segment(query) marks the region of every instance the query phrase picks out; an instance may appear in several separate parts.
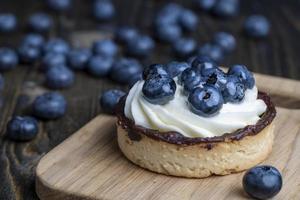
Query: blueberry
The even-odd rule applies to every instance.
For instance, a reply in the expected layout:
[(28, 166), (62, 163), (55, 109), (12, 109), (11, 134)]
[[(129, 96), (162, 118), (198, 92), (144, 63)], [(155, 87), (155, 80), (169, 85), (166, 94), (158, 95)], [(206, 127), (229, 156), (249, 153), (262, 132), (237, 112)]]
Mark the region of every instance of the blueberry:
[(135, 83), (139, 81), (140, 80), (142, 80), (142, 73), (138, 73), (134, 74), (134, 75), (130, 77), (128, 84), (130, 88), (135, 85)]
[(146, 35), (139, 35), (138, 37), (133, 40), (130, 40), (127, 45), (126, 50), (128, 54), (133, 56), (140, 57), (145, 57), (149, 55), (153, 50), (155, 46), (155, 44), (152, 38)]
[(60, 38), (54, 38), (50, 39), (45, 45), (44, 48), (44, 52), (47, 53), (52, 52), (56, 53), (65, 54), (65, 55), (69, 52), (70, 48), (69, 44), (64, 40)]
[(253, 88), (255, 84), (255, 80), (253, 74), (248, 70), (246, 66), (242, 65), (232, 65), (234, 66), (230, 67), (227, 73), (227, 74), (232, 75), (233, 75), (237, 76), (244, 85), (245, 85), (247, 89), (251, 89)]
[(40, 48), (44, 45), (45, 41), (44, 37), (42, 35), (33, 33), (29, 33), (31, 34), (27, 34), (24, 38), (23, 37), (22, 44), (31, 46), (35, 47)]
[(30, 29), (36, 32), (49, 32), (49, 31), (53, 25), (53, 20), (48, 14), (44, 13), (35, 13), (30, 16), (28, 23)]
[(186, 69), (190, 67), (186, 62), (181, 62), (173, 61), (169, 63), (165, 66), (166, 70), (170, 76), (172, 78), (173, 78), (179, 75)]
[(269, 33), (270, 28), (270, 24), (267, 18), (261, 15), (252, 15), (247, 18), (244, 23), (244, 30), (246, 34), (250, 37), (257, 38), (261, 38), (266, 37)]
[(204, 56), (194, 56), (196, 57), (192, 57), (189, 59), (190, 65), (196, 68), (197, 68), (201, 67), (203, 63), (210, 63), (215, 66), (216, 64), (210, 57)]
[(208, 85), (204, 85), (206, 86), (196, 88), (189, 94), (188, 99), (189, 106), (192, 112), (200, 116), (206, 117), (210, 117), (214, 115), (222, 108), (223, 104), (224, 103), (223, 98), (220, 92), (216, 87)]
[(9, 139), (19, 141), (28, 141), (34, 139), (38, 133), (39, 129), (37, 120), (31, 117), (27, 116), (15, 116), (8, 122), (7, 127), (7, 135)]
[(46, 83), (49, 88), (54, 89), (61, 89), (70, 87), (74, 82), (74, 73), (68, 68), (62, 65), (58, 65), (60, 66), (55, 66), (49, 69), (46, 73)]
[(103, 93), (100, 98), (100, 104), (102, 108), (104, 111), (105, 112), (110, 114), (114, 114), (115, 112), (116, 107), (119, 101), (125, 94), (125, 92), (115, 89), (111, 89), (113, 90), (108, 90)]
[(155, 19), (155, 25), (158, 26), (163, 26), (169, 24), (177, 24), (179, 19), (179, 17), (182, 11), (182, 7), (179, 5), (175, 3), (168, 3), (160, 10)]
[(199, 8), (205, 11), (210, 11), (214, 6), (217, 0), (194, 0), (194, 4)]
[(184, 92), (187, 93), (191, 92), (194, 88), (199, 86), (203, 85), (204, 81), (203, 77), (194, 69), (192, 68), (187, 68), (187, 69), (183, 71), (180, 77), (179, 82), (180, 84), (184, 86)]
[(195, 31), (197, 27), (198, 21), (198, 19), (196, 15), (191, 10), (185, 9), (180, 13), (179, 20), (178, 18), (179, 22), (179, 23), (184, 30), (189, 31)]
[(111, 57), (115, 56), (118, 52), (118, 46), (112, 40), (108, 39), (102, 39), (104, 40), (100, 40), (93, 43), (93, 52), (98, 55)]
[(131, 76), (135, 75), (136, 74), (140, 74), (142, 71), (142, 67), (140, 63), (137, 60), (129, 58), (122, 58), (116, 61), (115, 61), (112, 67), (110, 74), (110, 76), (112, 80), (117, 82), (120, 83), (128, 84), (130, 80)]
[(14, 15), (10, 13), (4, 13), (0, 14), (0, 32), (6, 33), (11, 32), (15, 30), (17, 26), (17, 20), (15, 16), (16, 15)]
[(133, 27), (127, 26), (123, 26), (118, 28), (117, 29), (115, 33), (115, 37), (116, 41), (120, 42), (121, 43), (126, 44), (131, 40), (137, 37), (138, 35), (138, 31)]
[[(217, 88), (221, 90), (225, 87), (225, 85), (227, 82), (227, 75), (220, 69), (211, 63), (206, 62), (197, 66), (197, 70), (199, 70), (201, 75), (206, 79), (206, 83), (213, 85)], [(193, 68), (195, 68), (194, 66)]]
[(166, 76), (152, 76), (152, 77), (146, 80), (145, 81), (142, 90), (143, 95), (146, 100), (151, 103), (154, 104), (164, 105), (173, 99), (176, 91), (176, 85), (175, 81), (171, 78)]
[(12, 69), (16, 67), (18, 63), (18, 57), (14, 50), (13, 49), (2, 47), (4, 48), (0, 48), (0, 71), (4, 71)]
[(219, 32), (215, 34), (213, 39), (214, 43), (220, 46), (224, 51), (228, 53), (233, 51), (236, 47), (236, 41), (233, 35), (230, 34), (225, 32)]
[(194, 69), (196, 68), (187, 68), (180, 74), (179, 79), (179, 83), (182, 84), (187, 80), (190, 79), (194, 79), (194, 77), (199, 76), (200, 78), (201, 74), (196, 70)]
[(278, 194), (282, 187), (282, 177), (279, 171), (274, 167), (266, 165), (262, 165), (264, 166), (257, 166), (252, 168), (246, 172), (243, 178), (243, 187), (244, 189), (248, 194), (250, 196), (257, 199), (268, 199), (273, 197)]
[(69, 9), (70, 9), (70, 8), (72, 4), (72, 0), (47, 0), (46, 2), (48, 7), (53, 10), (56, 11), (65, 11)]
[(192, 63), (191, 67), (197, 71), (200, 74), (204, 76), (209, 76), (211, 73), (211, 71), (215, 71), (216, 70), (216, 66), (215, 63), (211, 62), (209, 58), (199, 56), (197, 57), (196, 57)]
[(112, 2), (108, 0), (94, 0), (93, 10), (93, 14), (96, 19), (100, 21), (107, 21), (112, 19), (115, 15), (115, 8)]
[(79, 49), (74, 49), (69, 52), (67, 57), (68, 59), (68, 63), (70, 68), (75, 69), (81, 70), (85, 68), (88, 62), (90, 57), (91, 57), (91, 53), (89, 49), (81, 48), (77, 48)]
[(212, 10), (215, 15), (221, 17), (228, 18), (237, 16), (239, 12), (240, 7), (240, 3), (239, 0), (217, 0), (217, 1), (214, 6)]
[(113, 59), (109, 57), (99, 56), (101, 55), (98, 55), (91, 57), (87, 65), (87, 71), (92, 75), (96, 77), (103, 77), (107, 76), (110, 72), (113, 64)]
[(222, 61), (224, 58), (224, 54), (223, 49), (219, 46), (215, 44), (209, 43), (207, 43), (200, 47), (199, 51), (199, 55), (201, 56), (205, 56), (211, 58), (213, 61), (218, 62)]
[(174, 52), (176, 56), (183, 58), (185, 58), (193, 54), (196, 49), (197, 44), (195, 40), (191, 38), (182, 38), (180, 39), (175, 41), (173, 45)]
[(60, 93), (54, 92), (49, 92), (39, 96), (34, 100), (33, 105), (33, 113), (38, 117), (44, 119), (56, 119), (61, 117), (65, 114), (66, 110), (67, 103), (65, 99)]
[(36, 47), (25, 44), (21, 44), (21, 45), (18, 49), (19, 56), (22, 63), (28, 64), (33, 63), (39, 60), (42, 54), (40, 49)]
[(42, 62), (42, 66), (41, 64), (42, 70), (46, 71), (51, 68), (56, 66), (65, 65), (66, 63), (66, 58), (64, 54), (57, 53), (53, 52), (50, 52), (48, 53), (43, 57)]
[(5, 81), (1, 73), (0, 76), (0, 91), (2, 91), (4, 89)]
[(243, 99), (245, 95), (245, 89), (246, 89), (244, 85), (236, 76), (231, 75), (227, 77), (227, 81), (223, 90), (222, 89), (222, 93), (224, 100), (225, 103), (230, 102), (237, 103), (243, 100)]
[(170, 76), (169, 75), (164, 65), (160, 64), (152, 64), (150, 65), (143, 70), (143, 79), (145, 80), (149, 78), (154, 75), (166, 76)]
[(176, 24), (168, 24), (164, 25), (156, 26), (155, 31), (156, 36), (160, 41), (169, 43), (173, 42), (177, 40), (181, 37), (182, 33), (181, 27)]

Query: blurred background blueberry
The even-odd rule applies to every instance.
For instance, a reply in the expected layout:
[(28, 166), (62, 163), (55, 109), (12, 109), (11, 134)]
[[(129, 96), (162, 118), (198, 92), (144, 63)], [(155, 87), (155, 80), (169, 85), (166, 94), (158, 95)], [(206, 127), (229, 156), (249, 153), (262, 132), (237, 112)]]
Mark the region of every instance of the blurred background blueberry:
[(198, 54), (201, 56), (204, 56), (209, 58), (216, 62), (221, 62), (224, 58), (224, 53), (221, 47), (215, 44), (211, 43), (207, 43), (205, 44), (199, 48)]
[(109, 39), (102, 39), (104, 40), (99, 40), (94, 42), (92, 48), (94, 53), (98, 55), (106, 56), (111, 57), (115, 56), (118, 52), (118, 47), (114, 41)]
[(185, 9), (183, 10), (182, 10), (179, 16), (179, 23), (183, 29), (183, 30), (190, 31), (195, 31), (197, 29), (198, 21), (199, 21), (198, 18), (194, 12), (190, 10), (186, 9)]
[(32, 117), (26, 116), (15, 116), (8, 122), (7, 127), (7, 137), (12, 140), (21, 141), (28, 141), (34, 139), (38, 133), (39, 132), (38, 123), (36, 119)]
[(244, 23), (244, 30), (246, 34), (250, 37), (257, 38), (261, 38), (265, 37), (269, 34), (270, 24), (269, 20), (264, 16), (260, 15), (252, 15), (247, 18)]
[(158, 26), (155, 28), (155, 32), (156, 36), (160, 41), (165, 42), (169, 42), (169, 43), (173, 42), (177, 40), (181, 37), (182, 33), (182, 30), (180, 26), (176, 24), (165, 24), (167, 25)]
[(114, 17), (116, 13), (115, 8), (112, 2), (113, 1), (107, 0), (94, 0), (93, 10), (93, 14), (95, 18), (96, 19), (100, 21), (106, 21), (110, 20)]
[(33, 103), (32, 108), (33, 106), (33, 114), (39, 118), (44, 119), (48, 119), (48, 120), (52, 119), (56, 119), (64, 116), (64, 115), (66, 111), (67, 103), (64, 97), (60, 93), (56, 92), (49, 92), (36, 97), (36, 98)]
[(46, 3), (49, 8), (55, 11), (65, 11), (69, 9), (70, 9), (70, 8), (72, 4), (72, 0), (46, 0)]
[(194, 4), (196, 7), (201, 9), (202, 10), (207, 11), (211, 10), (214, 6), (217, 0), (194, 0)]
[(1, 48), (0, 49), (0, 71), (4, 71), (12, 69), (16, 67), (18, 63), (18, 56), (16, 52), (12, 49), (4, 47), (3, 47)]
[(222, 48), (224, 52), (229, 53), (233, 51), (236, 47), (236, 40), (234, 36), (229, 33), (225, 32), (219, 32), (214, 35), (213, 42), (218, 45)]
[(107, 57), (99, 55), (95, 55), (90, 58), (87, 65), (87, 71), (92, 75), (96, 77), (104, 77), (108, 75), (109, 74), (112, 67), (114, 61), (111, 57)]
[(27, 44), (21, 44), (21, 45), (18, 49), (19, 57), (21, 62), (25, 64), (31, 64), (38, 61), (40, 58), (42, 54), (41, 50), (39, 48), (32, 46), (31, 46)]
[(25, 35), (22, 41), (22, 44), (31, 46), (36, 47), (41, 49), (42, 47), (45, 43), (45, 39), (42, 35), (34, 33), (30, 33), (26, 35)]
[(53, 25), (53, 20), (51, 16), (50, 16), (46, 13), (39, 12), (31, 15), (28, 20), (28, 25), (29, 27), (32, 31), (44, 33), (45, 32), (49, 32)]
[(73, 72), (67, 67), (63, 65), (58, 65), (60, 66), (54, 66), (47, 70), (46, 75), (46, 84), (49, 88), (54, 89), (62, 89), (70, 87), (74, 82), (75, 77)]
[(85, 68), (88, 62), (88, 61), (92, 54), (90, 50), (86, 48), (76, 48), (78, 49), (73, 49), (68, 53), (67, 58), (69, 67), (76, 70), (81, 70)]
[(66, 56), (64, 54), (53, 52), (48, 52), (50, 53), (46, 53), (42, 59), (41, 65), (41, 69), (44, 71), (46, 71), (51, 68), (55, 66), (65, 65), (66, 63)]
[(122, 44), (126, 44), (131, 40), (138, 36), (138, 32), (136, 28), (129, 26), (121, 26), (116, 28), (118, 29), (115, 32), (115, 40), (120, 43)]
[(52, 39), (48, 40), (44, 46), (44, 52), (47, 53), (51, 52), (56, 53), (58, 53), (66, 55), (70, 51), (70, 47), (68, 43), (64, 39), (60, 38), (50, 38)]
[(114, 63), (110, 72), (110, 75), (111, 79), (119, 83), (124, 84), (129, 84), (131, 77), (131, 76), (142, 73), (142, 67), (140, 63), (136, 60), (131, 58), (121, 58), (117, 60)]
[(176, 56), (180, 57), (181, 58), (186, 58), (192, 55), (195, 51), (197, 47), (197, 43), (196, 42), (193, 38), (189, 38), (185, 37), (186, 38), (180, 38), (180, 39), (175, 41), (173, 45), (173, 50)]
[(240, 10), (240, 4), (239, 0), (216, 0), (216, 2), (214, 5), (212, 10), (215, 15), (222, 18), (229, 18), (234, 17), (238, 15)]
[(110, 114), (114, 114), (115, 112), (116, 107), (121, 97), (123, 97), (126, 93), (124, 91), (115, 89), (110, 90), (104, 91), (100, 98), (100, 104), (103, 111)]
[(132, 56), (139, 57), (145, 57), (150, 55), (148, 54), (151, 54), (155, 47), (155, 43), (151, 37), (147, 35), (139, 35), (139, 36), (134, 39), (135, 40), (130, 40), (127, 45), (126, 50), (127, 54)]
[(11, 13), (0, 13), (0, 32), (5, 33), (11, 32), (15, 30), (16, 30), (17, 24), (17, 19), (15, 15)]

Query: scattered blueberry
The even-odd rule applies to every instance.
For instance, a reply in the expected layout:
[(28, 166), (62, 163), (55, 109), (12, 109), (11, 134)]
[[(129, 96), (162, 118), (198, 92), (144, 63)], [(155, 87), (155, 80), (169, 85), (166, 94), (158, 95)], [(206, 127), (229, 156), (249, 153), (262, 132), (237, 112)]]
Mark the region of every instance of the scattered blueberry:
[(148, 66), (143, 70), (143, 78), (144, 80), (148, 79), (152, 76), (160, 75), (161, 76), (169, 76), (169, 75), (164, 65), (160, 64), (152, 64)]
[(237, 16), (239, 14), (240, 4), (239, 0), (217, 0), (212, 10), (215, 15), (221, 17), (228, 18)]
[(115, 15), (115, 8), (112, 2), (113, 1), (105, 0), (94, 0), (93, 10), (93, 14), (96, 19), (100, 21), (107, 21), (112, 19)]
[(74, 74), (69, 68), (62, 65), (58, 66), (55, 66), (50, 68), (46, 73), (46, 83), (49, 88), (54, 89), (61, 89), (70, 87), (74, 82)]
[(199, 8), (205, 11), (210, 11), (214, 6), (217, 0), (194, 0), (194, 4)]
[(115, 33), (115, 37), (116, 41), (120, 42), (121, 43), (126, 44), (131, 40), (138, 36), (138, 32), (135, 28), (128, 26), (122, 26), (118, 28), (117, 29)]
[(100, 55), (96, 55), (96, 56), (91, 57), (87, 65), (87, 71), (92, 75), (96, 77), (104, 77), (110, 73), (113, 63), (113, 59), (109, 57), (105, 57)]
[(38, 133), (39, 129), (37, 120), (31, 117), (27, 116), (15, 116), (8, 122), (7, 127), (7, 134), (8, 138), (13, 140), (20, 141), (28, 141), (34, 139)]
[(44, 45), (45, 41), (44, 37), (42, 35), (33, 33), (29, 33), (31, 34), (27, 34), (24, 38), (23, 37), (22, 44), (31, 46), (35, 47), (40, 48)]
[(199, 48), (199, 52), (198, 52), (200, 56), (205, 56), (211, 58), (213, 61), (218, 62), (222, 61), (224, 57), (224, 53), (222, 48), (219, 46), (215, 44), (210, 43), (206, 43), (206, 44)]
[(179, 5), (175, 3), (168, 3), (160, 10), (155, 19), (155, 26), (163, 26), (169, 24), (177, 24), (178, 22), (179, 17), (181, 12), (182, 12), (182, 7)]
[(173, 45), (174, 52), (176, 56), (183, 58), (185, 58), (191, 55), (195, 52), (197, 45), (196, 41), (194, 39), (190, 38), (180, 38), (180, 39), (175, 41)]
[(4, 89), (5, 81), (1, 73), (0, 76), (0, 91), (2, 91)]
[(113, 90), (108, 90), (103, 93), (100, 99), (100, 104), (105, 113), (114, 114), (115, 112), (116, 106), (118, 103), (121, 97), (123, 97), (125, 94), (125, 92), (115, 89), (111, 89)]
[(185, 9), (180, 13), (179, 19), (179, 23), (183, 29), (183, 30), (190, 31), (195, 31), (197, 27), (198, 21), (198, 19), (196, 15), (191, 10)]
[(47, 0), (46, 2), (48, 7), (53, 10), (56, 11), (65, 11), (69, 9), (70, 9), (70, 8), (72, 4), (72, 0)]
[(172, 78), (173, 78), (179, 75), (186, 69), (190, 67), (186, 62), (181, 62), (173, 61), (165, 65), (166, 70), (170, 76)]
[(16, 15), (14, 15), (10, 13), (4, 13), (0, 14), (0, 32), (5, 33), (11, 32), (15, 30), (17, 26), (17, 20), (15, 16)]
[(20, 59), (21, 62), (24, 63), (28, 64), (29, 63), (33, 63), (39, 60), (42, 54), (41, 55), (41, 50), (39, 48), (25, 44), (21, 44), (21, 45), (18, 49), (18, 51)]
[(45, 119), (56, 119), (61, 117), (65, 114), (67, 105), (67, 103), (65, 99), (60, 93), (54, 92), (49, 92), (39, 96), (34, 100), (33, 105), (33, 111), (34, 115), (40, 118)]
[(155, 28), (155, 32), (156, 36), (160, 41), (165, 42), (169, 42), (167, 43), (173, 42), (177, 40), (181, 37), (182, 33), (181, 27), (176, 24), (166, 24), (162, 26), (158, 26)]
[(111, 57), (115, 56), (118, 52), (118, 47), (115, 43), (115, 42), (109, 39), (102, 39), (104, 40), (95, 41), (92, 48), (94, 53), (98, 55)]
[(224, 51), (228, 53), (233, 51), (236, 47), (236, 41), (233, 35), (230, 34), (225, 32), (219, 32), (214, 35), (213, 42), (221, 47)]
[(248, 70), (246, 66), (242, 65), (232, 65), (234, 66), (230, 67), (227, 73), (227, 74), (232, 75), (233, 75), (237, 76), (244, 85), (245, 85), (247, 89), (251, 89), (253, 88), (255, 84), (255, 80), (253, 74)]
[(0, 71), (4, 71), (12, 69), (16, 67), (18, 63), (18, 57), (14, 50), (13, 49), (2, 47), (4, 48), (0, 48)]
[(48, 41), (47, 42), (44, 46), (44, 52), (47, 53), (52, 52), (56, 53), (65, 54), (65, 55), (69, 52), (70, 48), (69, 44), (64, 40), (60, 38), (53, 38)]
[(110, 74), (111, 79), (119, 83), (123, 83), (128, 84), (130, 80), (131, 77), (136, 74), (141, 74), (142, 72), (142, 67), (140, 63), (137, 60), (129, 58), (120, 58), (119, 60), (115, 61), (112, 67)]
[(282, 177), (280, 173), (276, 168), (271, 166), (264, 165), (262, 166), (257, 166), (252, 168), (246, 172), (243, 178), (243, 187), (244, 189), (248, 194), (250, 196), (257, 199), (268, 199), (273, 197), (278, 194), (282, 187)]
[(129, 88), (131, 88), (137, 81), (142, 80), (142, 73), (137, 73), (132, 76), (130, 78), (128, 82)]
[(227, 77), (227, 82), (225, 83), (225, 87), (223, 88), (222, 93), (224, 100), (225, 103), (230, 102), (236, 103), (242, 101), (245, 95), (245, 89), (246, 89), (243, 83), (235, 76), (231, 76), (233, 75)]
[(128, 42), (126, 50), (128, 54), (133, 56), (140, 57), (145, 57), (149, 55), (153, 50), (155, 46), (155, 44), (152, 38), (146, 35), (139, 35), (138, 37), (133, 40), (131, 40)]
[(77, 48), (79, 49), (74, 49), (69, 52), (67, 57), (68, 59), (68, 64), (70, 68), (75, 69), (81, 70), (85, 68), (88, 62), (90, 57), (91, 57), (91, 53), (89, 49), (81, 48)]
[(206, 85), (202, 87), (203, 88), (198, 87), (193, 90), (189, 95), (188, 100), (191, 111), (198, 115), (205, 117), (210, 117), (214, 115), (222, 108), (223, 104), (224, 103), (223, 98), (219, 90), (213, 86)]
[(28, 23), (30, 29), (36, 32), (48, 32), (51, 28), (53, 25), (53, 20), (48, 14), (44, 13), (34, 13), (34, 14), (30, 16)]
[(166, 76), (153, 76), (146, 80), (143, 86), (142, 91), (144, 98), (149, 102), (153, 104), (156, 104), (163, 105), (167, 103), (173, 99), (176, 91), (176, 85), (175, 81), (171, 78)]
[(47, 53), (44, 57), (43, 57), (41, 66), (42, 68), (42, 70), (46, 71), (51, 68), (56, 66), (65, 65), (66, 63), (66, 58), (64, 54), (52, 52)]
[(270, 24), (268, 20), (265, 16), (259, 15), (252, 15), (247, 18), (244, 23), (244, 30), (246, 34), (250, 37), (257, 38), (261, 38), (266, 37), (269, 33), (270, 28)]

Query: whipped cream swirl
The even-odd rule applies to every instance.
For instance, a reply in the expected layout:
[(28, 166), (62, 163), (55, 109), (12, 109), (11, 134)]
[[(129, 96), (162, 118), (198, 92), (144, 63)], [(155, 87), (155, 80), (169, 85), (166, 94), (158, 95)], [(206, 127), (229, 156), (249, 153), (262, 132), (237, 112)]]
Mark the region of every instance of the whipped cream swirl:
[(143, 79), (134, 85), (130, 91), (127, 97), (124, 110), (126, 117), (133, 120), (135, 124), (151, 129), (158, 130), (162, 132), (171, 131), (176, 131), (187, 137), (209, 137), (220, 136), (225, 133), (229, 133), (241, 128), (243, 128), (248, 125), (255, 125), (260, 118), (260, 115), (265, 112), (267, 107), (263, 100), (257, 99), (258, 91), (256, 85), (251, 89), (246, 90), (244, 99), (239, 103), (229, 103), (223, 104), (223, 106), (219, 113), (211, 117), (203, 117), (195, 114), (188, 109), (187, 96), (183, 94), (183, 87), (177, 83), (177, 88), (174, 99), (164, 105), (158, 105), (152, 104), (145, 100), (142, 93), (142, 88), (144, 83)]

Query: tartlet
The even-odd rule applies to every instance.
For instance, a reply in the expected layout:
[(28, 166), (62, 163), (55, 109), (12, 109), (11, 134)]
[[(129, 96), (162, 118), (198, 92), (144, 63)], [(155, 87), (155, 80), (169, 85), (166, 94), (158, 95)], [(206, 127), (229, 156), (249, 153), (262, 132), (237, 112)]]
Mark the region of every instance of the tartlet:
[(152, 171), (168, 175), (187, 177), (203, 178), (213, 175), (224, 175), (242, 171), (251, 168), (264, 160), (272, 150), (274, 126), (273, 120), (276, 115), (275, 107), (270, 98), (266, 93), (259, 92), (258, 98), (264, 101), (267, 106), (266, 110), (261, 116), (260, 120), (254, 125), (250, 125), (230, 133), (226, 133), (221, 136), (211, 137), (201, 137), (191, 138), (183, 136), (182, 134), (174, 131), (166, 132), (160, 132), (137, 125), (130, 119), (125, 116), (124, 109), (126, 97), (121, 98), (116, 110), (117, 118), (117, 131), (119, 147), (126, 157), (134, 163), (142, 167)]

